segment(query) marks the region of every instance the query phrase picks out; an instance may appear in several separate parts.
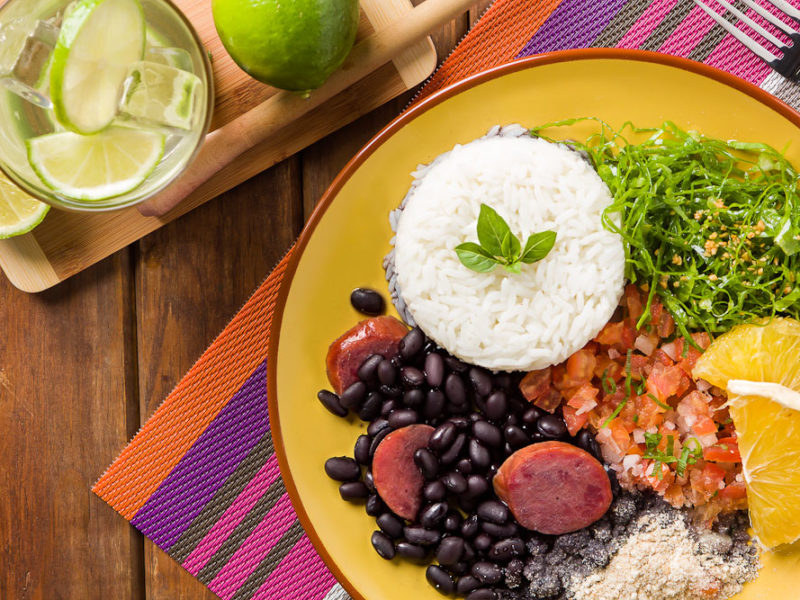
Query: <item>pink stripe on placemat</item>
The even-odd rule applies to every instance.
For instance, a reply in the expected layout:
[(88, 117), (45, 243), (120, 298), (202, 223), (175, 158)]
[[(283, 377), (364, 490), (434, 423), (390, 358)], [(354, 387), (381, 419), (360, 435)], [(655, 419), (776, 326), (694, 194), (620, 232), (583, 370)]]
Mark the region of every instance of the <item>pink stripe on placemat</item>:
[(207, 562), (221, 546), (231, 533), (268, 489), (271, 483), (276, 480), (279, 475), (277, 456), (273, 454), (209, 531), (183, 563), (184, 567), (193, 575), (197, 575)]
[(209, 584), (209, 588), (223, 598), (229, 598), (246, 581), (248, 577), (259, 565), (276, 543), (297, 519), (288, 494), (284, 494), (272, 509), (252, 532), (218, 574)]
[(654, 0), (632, 27), (620, 40), (617, 47), (626, 48), (638, 48), (650, 35), (669, 12), (676, 4), (678, 0)]
[(275, 600), (279, 598), (289, 600), (321, 600), (337, 582), (314, 549), (308, 537), (303, 537), (294, 547), (251, 598), (255, 600)]
[(747, 80), (757, 85), (761, 84), (771, 71), (770, 67), (763, 62), (751, 52), (741, 53), (742, 44), (729, 33), (718, 46), (711, 53), (705, 63), (709, 65), (729, 72)]
[(704, 11), (696, 5), (691, 11), (687, 17), (675, 31), (667, 38), (658, 50), (660, 52), (685, 57), (689, 57), (691, 53), (697, 45), (701, 41), (714, 25), (714, 21), (708, 17)]

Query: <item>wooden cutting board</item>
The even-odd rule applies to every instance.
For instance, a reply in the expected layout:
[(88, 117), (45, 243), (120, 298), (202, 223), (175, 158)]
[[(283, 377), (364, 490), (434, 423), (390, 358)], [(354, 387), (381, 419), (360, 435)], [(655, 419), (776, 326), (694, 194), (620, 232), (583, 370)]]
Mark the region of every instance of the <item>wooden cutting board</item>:
[[(144, 217), (134, 208), (99, 214), (73, 213), (52, 209), (41, 225), (29, 234), (0, 241), (0, 265), (12, 284), (26, 292), (42, 291), (64, 280), (302, 149), (423, 81), (435, 69), (437, 58), (433, 43), (427, 39), (402, 53), (389, 63), (322, 106), (283, 128), (274, 135), (245, 153), (235, 162), (219, 172), (163, 217)], [(216, 96), (212, 131), (270, 97), (276, 90), (254, 80), (236, 66), (224, 49), (214, 27), (209, 0), (173, 0), (193, 24), (205, 46), (212, 56)], [(413, 8), (410, 0), (360, 0), (362, 14), (357, 40), (384, 28)]]

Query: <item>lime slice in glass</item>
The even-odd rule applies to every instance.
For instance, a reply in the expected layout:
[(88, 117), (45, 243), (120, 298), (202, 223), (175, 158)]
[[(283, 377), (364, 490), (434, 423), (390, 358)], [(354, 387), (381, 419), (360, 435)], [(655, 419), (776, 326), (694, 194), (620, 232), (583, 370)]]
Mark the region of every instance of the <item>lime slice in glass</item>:
[(60, 123), (68, 129), (85, 134), (97, 132), (108, 126), (115, 116), (123, 85), (129, 66), (143, 57), (145, 48), (145, 23), (143, 10), (138, 0), (77, 0), (66, 13), (53, 54), (50, 79), (50, 92), (55, 114)]
[(85, 136), (69, 132), (54, 133), (26, 140), (29, 162), (44, 183), (63, 196), (79, 200), (103, 200), (125, 194), (140, 185), (154, 169), (163, 155), (166, 135), (155, 131), (113, 126), (97, 134)]
[(8, 238), (26, 233), (30, 231), (43, 220), (49, 209), (48, 205), (33, 198), (20, 189), (0, 172), (0, 239)]
[(191, 130), (193, 111), (197, 91), (202, 85), (200, 79), (192, 73), (155, 62), (140, 61), (131, 66), (126, 82), (126, 90), (120, 106), (120, 113), (161, 125), (187, 130)]

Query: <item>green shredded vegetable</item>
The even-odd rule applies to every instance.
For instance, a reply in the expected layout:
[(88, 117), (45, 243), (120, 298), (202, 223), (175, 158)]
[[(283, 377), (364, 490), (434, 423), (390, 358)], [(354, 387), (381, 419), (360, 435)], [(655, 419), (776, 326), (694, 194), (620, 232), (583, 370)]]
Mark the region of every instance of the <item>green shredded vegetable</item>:
[[(531, 129), (532, 134), (554, 142), (543, 131), (584, 121), (596, 121), (600, 130), (583, 142), (569, 141), (572, 148), (587, 153), (615, 199), (603, 214), (604, 227), (622, 235), (626, 254), (626, 278), (649, 291), (646, 307), (639, 324), (649, 321), (652, 300), (656, 294), (675, 320), (679, 332), (688, 338), (690, 331), (704, 330), (713, 334), (729, 330), (734, 325), (780, 314), (800, 319), (800, 285), (796, 284), (800, 268), (800, 196), (797, 171), (778, 151), (765, 144), (712, 139), (667, 122), (658, 128), (640, 129), (628, 122), (616, 131), (598, 118), (581, 118), (556, 122)], [(646, 138), (642, 143), (629, 142), (626, 137)]]

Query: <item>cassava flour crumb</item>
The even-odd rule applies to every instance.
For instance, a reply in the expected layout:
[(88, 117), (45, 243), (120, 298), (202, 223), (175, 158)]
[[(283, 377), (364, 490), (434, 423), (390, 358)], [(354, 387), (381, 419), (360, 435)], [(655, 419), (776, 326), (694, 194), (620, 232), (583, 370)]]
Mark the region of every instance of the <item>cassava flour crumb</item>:
[(607, 567), (584, 578), (574, 580), (566, 596), (575, 600), (720, 600), (728, 598), (739, 592), (744, 583), (756, 577), (759, 565), (755, 549), (748, 546), (746, 551), (730, 552), (730, 539), (713, 532), (698, 533), (690, 528), (683, 513), (642, 514), (637, 523), (637, 531), (627, 538)]

